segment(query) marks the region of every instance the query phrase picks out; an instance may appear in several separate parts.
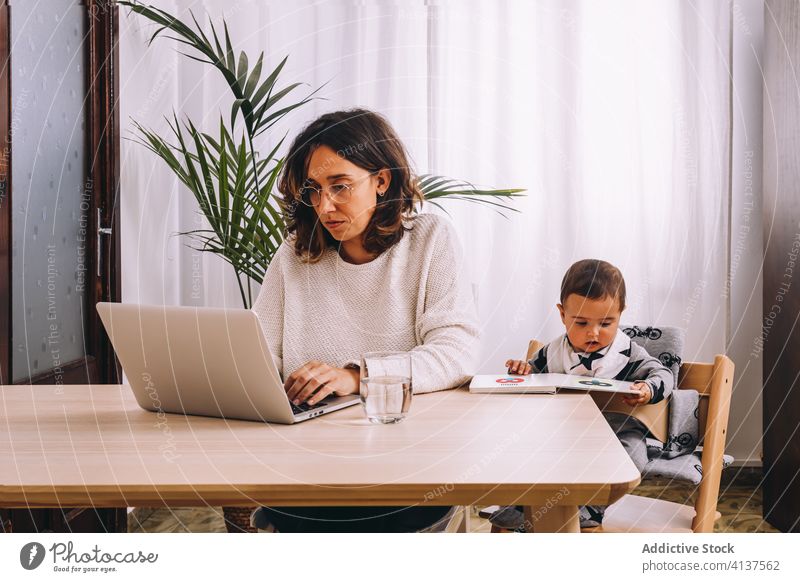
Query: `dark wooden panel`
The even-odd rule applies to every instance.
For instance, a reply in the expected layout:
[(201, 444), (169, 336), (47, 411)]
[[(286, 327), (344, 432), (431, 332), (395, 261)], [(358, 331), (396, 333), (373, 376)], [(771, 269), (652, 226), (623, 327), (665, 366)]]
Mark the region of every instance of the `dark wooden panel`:
[(0, 134), (2, 141), (2, 152), (0, 152), (0, 384), (10, 383), (11, 349), (11, 181), (11, 100), (10, 38), (9, 13), (10, 9), (6, 0), (0, 0)]
[(763, 447), (764, 461), (763, 503), (765, 520), (782, 531), (800, 532), (800, 387), (797, 380), (800, 373), (800, 329), (797, 324), (800, 313), (800, 189), (800, 161), (797, 154), (800, 141), (800, 103), (796, 86), (800, 63), (800, 4), (794, 0), (767, 0), (765, 8), (764, 170), (763, 174), (764, 208), (763, 226), (765, 246), (763, 296), (764, 325), (762, 338), (764, 363), (763, 415), (764, 435)]
[[(119, 365), (94, 306), (99, 301), (121, 302), (120, 223), (118, 210), (120, 165), (119, 111), (118, 30), (118, 7), (115, 0), (86, 0), (89, 19), (87, 61), (88, 89), (87, 102), (89, 106), (87, 125), (89, 159), (87, 191), (91, 190), (93, 213), (89, 220), (92, 233), (99, 227), (112, 228), (112, 235), (103, 237), (101, 244), (101, 276), (94, 278), (90, 294), (91, 309), (87, 315), (88, 342), (92, 353), (96, 356), (101, 383), (118, 383), (121, 378)], [(91, 237), (89, 249), (93, 258), (97, 256), (97, 237)]]

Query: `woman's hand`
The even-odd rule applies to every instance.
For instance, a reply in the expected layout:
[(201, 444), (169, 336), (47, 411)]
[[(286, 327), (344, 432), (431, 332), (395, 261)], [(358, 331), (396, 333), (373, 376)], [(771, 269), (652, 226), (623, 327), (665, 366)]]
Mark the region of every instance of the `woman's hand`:
[(359, 387), (359, 371), (354, 369), (335, 368), (319, 361), (310, 361), (288, 376), (284, 384), (288, 398), (295, 404), (306, 402), (311, 405), (315, 404), (330, 394), (343, 395), (357, 392)]
[(521, 360), (508, 360), (505, 364), (508, 368), (508, 374), (518, 374), (527, 375), (532, 373), (532, 366), (525, 361)]
[(632, 393), (623, 397), (624, 402), (630, 406), (634, 406), (642, 404), (648, 404), (652, 396), (649, 385), (645, 382), (635, 382), (631, 387)]

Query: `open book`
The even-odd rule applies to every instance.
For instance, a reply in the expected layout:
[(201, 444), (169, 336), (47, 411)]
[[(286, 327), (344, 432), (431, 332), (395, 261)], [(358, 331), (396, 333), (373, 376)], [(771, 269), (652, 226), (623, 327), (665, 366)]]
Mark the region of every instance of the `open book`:
[(596, 378), (588, 376), (572, 375), (552, 373), (544, 374), (516, 375), (478, 375), (474, 376), (469, 388), (471, 393), (504, 393), (513, 394), (536, 393), (553, 394), (560, 388), (589, 391), (617, 392), (630, 393), (633, 382)]

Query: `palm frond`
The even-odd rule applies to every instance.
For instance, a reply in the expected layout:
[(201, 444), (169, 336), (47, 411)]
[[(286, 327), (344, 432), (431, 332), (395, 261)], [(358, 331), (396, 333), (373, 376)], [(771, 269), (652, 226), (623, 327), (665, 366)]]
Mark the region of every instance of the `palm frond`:
[(297, 89), (308, 85), (304, 83), (292, 83), (278, 90), (277, 86), (278, 78), (288, 59), (288, 55), (262, 80), (264, 57), (263, 51), (251, 69), (247, 54), (242, 50), (236, 57), (226, 21), (222, 19), (224, 46), (220, 41), (220, 36), (214, 22), (209, 23), (213, 44), (190, 9), (192, 24), (187, 24), (164, 10), (135, 1), (121, 0), (119, 4), (152, 21), (159, 27), (149, 39), (149, 45), (166, 30), (171, 32), (168, 38), (192, 48), (197, 54), (181, 53), (186, 56), (214, 66), (223, 76), (234, 96), (231, 112), (231, 130), (235, 128), (235, 121), (241, 112), (248, 134), (252, 138), (265, 132), (287, 114), (313, 100), (321, 88), (311, 91), (298, 101), (285, 104), (285, 100)]
[(443, 206), (437, 200), (443, 198), (487, 205), (491, 207), (502, 216), (506, 216), (503, 212), (520, 212), (506, 201), (511, 201), (516, 197), (524, 196), (524, 189), (481, 189), (466, 181), (430, 174), (424, 174), (417, 177), (417, 184), (424, 196), (426, 201), (443, 210)]
[[(248, 149), (245, 135), (235, 143), (221, 119), (219, 127), (219, 136), (215, 139), (199, 131), (189, 119), (180, 123), (175, 116), (167, 122), (176, 140), (172, 144), (136, 122), (138, 141), (163, 160), (193, 195), (209, 225), (209, 229), (200, 229), (181, 233), (201, 246), (195, 248), (217, 254), (232, 265), (237, 273), (260, 282), (283, 237), (283, 225), (271, 194), (283, 161), (274, 159), (277, 145), (263, 162), (273, 161), (275, 166), (262, 190), (253, 188), (252, 171), (252, 155)], [(233, 152), (220, 144), (234, 144)]]

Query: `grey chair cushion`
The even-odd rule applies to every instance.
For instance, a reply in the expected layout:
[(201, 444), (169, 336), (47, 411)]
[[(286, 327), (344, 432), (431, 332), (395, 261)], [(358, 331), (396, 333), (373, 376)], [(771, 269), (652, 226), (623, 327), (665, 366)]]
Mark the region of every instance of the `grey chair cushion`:
[(656, 327), (627, 325), (621, 324), (619, 328), (635, 342), (640, 345), (652, 356), (660, 360), (662, 364), (672, 371), (677, 383), (680, 365), (685, 343), (685, 330), (676, 327), (664, 326)]
[[(699, 484), (702, 478), (702, 468), (700, 460), (703, 446), (697, 446), (700, 436), (697, 432), (698, 397), (696, 391), (682, 390), (670, 405), (669, 428), (669, 442), (663, 443), (651, 438), (647, 439), (648, 456), (650, 460), (643, 471), (643, 476), (674, 479)], [(657, 358), (672, 371), (677, 383), (685, 340), (685, 330), (668, 326), (657, 327), (625, 325), (619, 327), (635, 342), (642, 346), (652, 356)], [(735, 460), (729, 455), (723, 455), (723, 470)]]
[[(701, 461), (703, 447), (699, 446), (692, 453), (673, 458), (653, 458), (646, 466), (642, 473), (643, 477), (673, 479), (681, 481), (687, 481), (696, 485), (700, 484), (703, 475)], [(732, 456), (724, 454), (722, 470), (731, 465), (734, 460)], [(653, 439), (647, 439), (649, 449), (660, 449), (661, 443)]]

